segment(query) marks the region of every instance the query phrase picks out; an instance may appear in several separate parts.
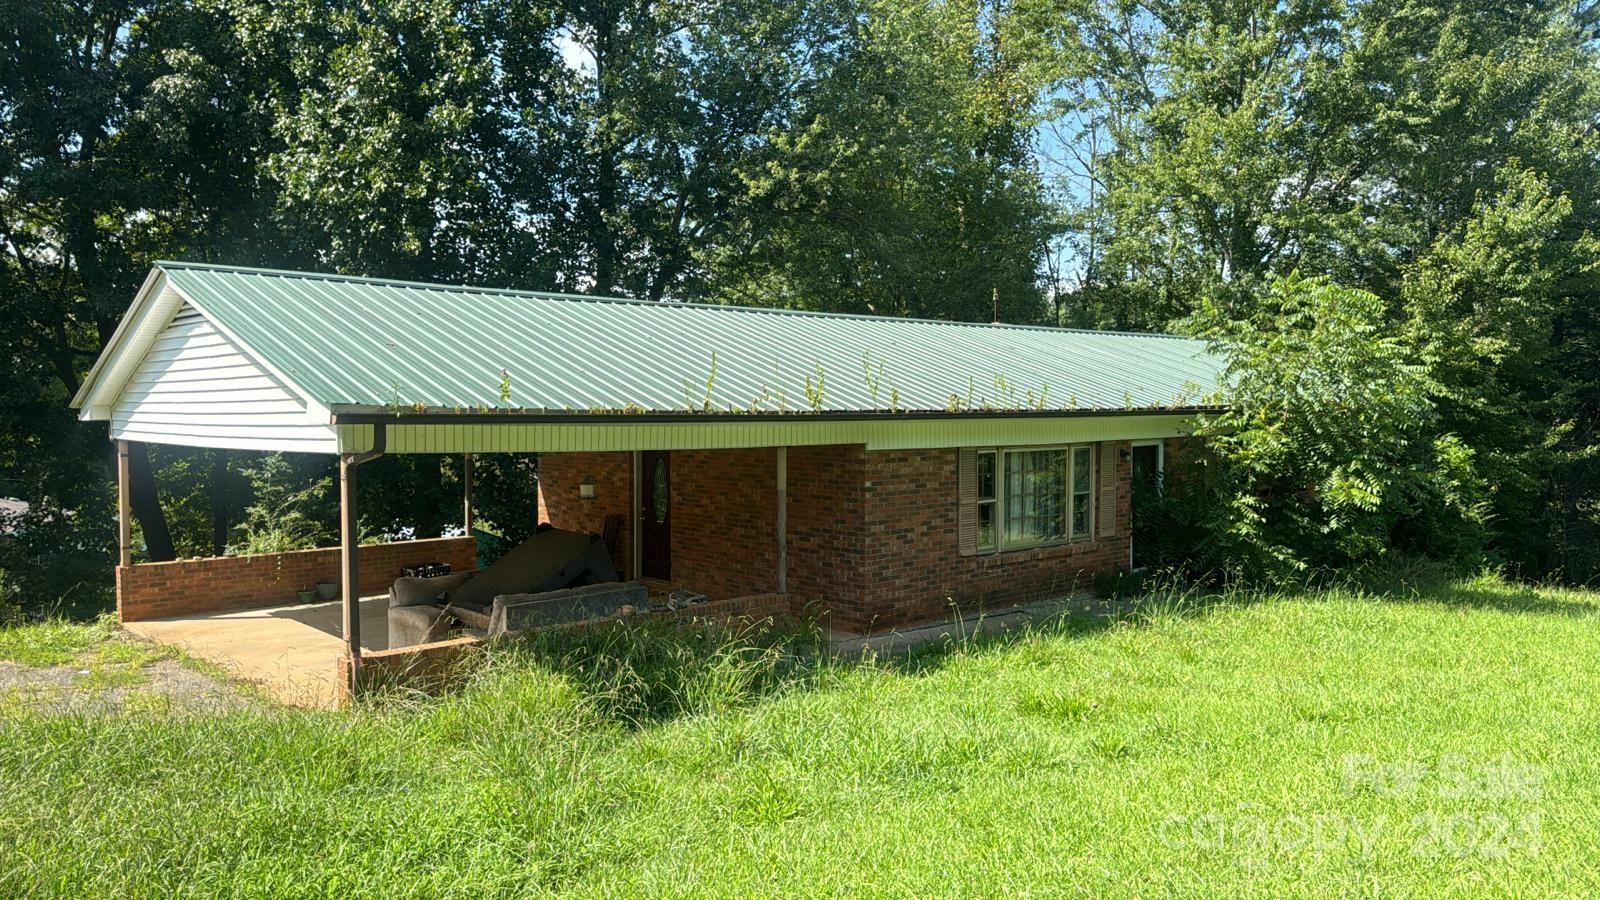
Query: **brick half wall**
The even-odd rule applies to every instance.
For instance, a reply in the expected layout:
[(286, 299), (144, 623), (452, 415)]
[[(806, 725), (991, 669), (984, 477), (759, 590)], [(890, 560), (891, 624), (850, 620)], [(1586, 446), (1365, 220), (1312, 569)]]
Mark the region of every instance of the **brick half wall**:
[[(143, 564), (116, 568), (118, 620), (125, 622), (184, 615), (282, 605), (297, 602), (297, 591), (321, 581), (339, 581), (340, 549), (335, 547), (270, 554), (205, 558)], [(363, 596), (384, 593), (408, 566), (436, 562), (448, 563), (454, 572), (476, 568), (476, 544), (470, 536), (363, 545), (359, 549), (359, 591)]]

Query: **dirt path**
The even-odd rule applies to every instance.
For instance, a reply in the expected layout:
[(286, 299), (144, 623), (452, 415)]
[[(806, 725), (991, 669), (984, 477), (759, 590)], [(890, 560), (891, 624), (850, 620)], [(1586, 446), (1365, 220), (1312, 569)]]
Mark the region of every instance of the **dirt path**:
[(225, 680), (203, 673), (170, 658), (157, 660), (107, 676), (105, 672), (73, 663), (36, 667), (0, 660), (0, 715), (24, 710), (63, 714), (109, 715), (129, 709), (169, 709), (175, 712), (218, 712), (245, 706), (255, 702)]

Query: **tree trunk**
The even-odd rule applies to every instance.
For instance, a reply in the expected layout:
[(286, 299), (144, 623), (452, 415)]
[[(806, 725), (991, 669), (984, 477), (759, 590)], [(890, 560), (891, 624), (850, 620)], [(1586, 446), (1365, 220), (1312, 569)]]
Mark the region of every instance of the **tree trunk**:
[(610, 114), (613, 97), (610, 84), (616, 29), (615, 14), (602, 3), (595, 22), (595, 44), (592, 52), (595, 68), (598, 157), (596, 163), (596, 211), (591, 226), (591, 239), (595, 256), (595, 294), (608, 295), (614, 293), (616, 247), (612, 226), (617, 188), (617, 149), (613, 131), (615, 125)]
[(129, 442), (130, 472), (130, 505), (134, 516), (140, 525), (150, 561), (168, 561), (175, 558), (174, 548), (163, 510), (160, 505), (147, 447), (143, 442)]
[(446, 517), (442, 504), (442, 486), (445, 480), (445, 462), (447, 457), (443, 455), (420, 455), (413, 457), (415, 461), (405, 476), (413, 480), (410, 492), (410, 518), (415, 538), (422, 539), (439, 537)]
[(212, 524), (212, 547), (214, 556), (222, 556), (226, 551), (230, 526), (228, 514), (232, 486), (227, 466), (227, 451), (217, 449), (211, 451), (211, 468), (209, 481)]

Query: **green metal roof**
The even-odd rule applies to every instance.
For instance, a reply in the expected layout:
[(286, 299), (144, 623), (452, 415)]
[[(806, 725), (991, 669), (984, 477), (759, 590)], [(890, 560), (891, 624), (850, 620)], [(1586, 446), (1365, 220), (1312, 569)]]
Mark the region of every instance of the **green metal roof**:
[[(712, 409), (842, 413), (983, 410), (1100, 410), (1197, 407), (1217, 386), (1222, 364), (1200, 341), (1170, 336), (889, 318), (538, 293), (174, 262), (158, 262), (173, 288), (311, 399), (337, 413), (419, 405), (443, 410), (511, 407), (539, 411), (621, 410), (667, 412), (702, 408), (709, 380)], [(502, 400), (502, 370), (509, 374), (509, 403)]]

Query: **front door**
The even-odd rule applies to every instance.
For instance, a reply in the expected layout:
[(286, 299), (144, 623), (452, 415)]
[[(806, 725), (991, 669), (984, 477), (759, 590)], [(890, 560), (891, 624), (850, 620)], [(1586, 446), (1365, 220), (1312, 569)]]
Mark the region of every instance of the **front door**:
[(642, 495), (640, 504), (641, 530), (641, 577), (668, 580), (671, 576), (670, 453), (665, 451), (648, 451), (641, 454)]
[(1132, 567), (1137, 570), (1160, 563), (1159, 554), (1158, 523), (1152, 519), (1150, 508), (1162, 490), (1164, 459), (1163, 446), (1159, 443), (1142, 443), (1131, 447)]

